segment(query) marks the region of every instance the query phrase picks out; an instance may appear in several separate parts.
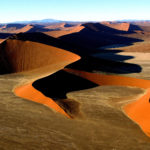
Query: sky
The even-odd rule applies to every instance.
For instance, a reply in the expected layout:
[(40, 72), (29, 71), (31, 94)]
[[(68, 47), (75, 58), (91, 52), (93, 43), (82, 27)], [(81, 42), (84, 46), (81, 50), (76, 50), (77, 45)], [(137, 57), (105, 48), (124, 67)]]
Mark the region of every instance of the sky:
[(150, 20), (150, 0), (0, 0), (0, 23), (12, 22), (16, 21), (33, 20), (50, 19), (54, 19), (66, 21), (105, 21), (120, 20), (129, 19), (146, 20)]

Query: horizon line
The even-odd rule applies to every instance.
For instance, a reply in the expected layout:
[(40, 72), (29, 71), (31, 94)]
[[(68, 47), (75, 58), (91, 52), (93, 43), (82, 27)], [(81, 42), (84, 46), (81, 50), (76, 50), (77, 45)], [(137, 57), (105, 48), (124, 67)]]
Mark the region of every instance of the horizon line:
[(31, 20), (33, 19), (29, 20), (20, 20), (12, 21), (4, 22), (0, 22), (0, 24), (16, 23), (17, 23), (21, 22), (19, 23), (24, 22), (31, 22), (34, 21), (32, 22), (37, 21), (50, 20), (54, 20), (55, 23), (55, 21), (58, 22), (56, 21), (61, 22), (108, 22), (123, 21), (150, 21), (150, 19), (122, 19), (108, 20), (62, 20), (50, 18), (47, 18), (43, 19), (35, 19)]

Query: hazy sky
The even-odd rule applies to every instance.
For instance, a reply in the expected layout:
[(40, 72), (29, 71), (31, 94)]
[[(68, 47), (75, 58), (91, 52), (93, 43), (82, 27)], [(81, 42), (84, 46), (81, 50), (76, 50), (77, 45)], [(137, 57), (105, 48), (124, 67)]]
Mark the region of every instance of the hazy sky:
[(133, 19), (141, 19), (150, 20), (150, 0), (0, 0), (0, 23), (5, 22), (17, 21), (28, 20), (44, 19), (49, 18), (63, 20), (84, 21), (97, 21), (112, 20)]

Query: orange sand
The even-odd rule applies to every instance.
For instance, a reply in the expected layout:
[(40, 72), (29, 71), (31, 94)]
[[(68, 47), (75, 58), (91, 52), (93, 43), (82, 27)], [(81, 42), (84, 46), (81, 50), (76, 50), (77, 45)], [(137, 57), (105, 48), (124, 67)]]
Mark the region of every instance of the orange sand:
[(44, 28), (49, 29), (53, 29), (62, 28), (66, 28), (64, 27), (66, 23), (58, 23), (56, 24), (49, 25)]
[(0, 43), (1, 43), (6, 40), (4, 39), (0, 39)]
[(130, 27), (130, 24), (128, 23), (112, 23), (114, 24), (106, 23), (104, 22), (103, 24), (111, 28), (112, 28), (122, 31), (128, 31)]
[(107, 75), (92, 73), (87, 72), (83, 71), (76, 70), (72, 69), (64, 69), (64, 70), (72, 73), (87, 79), (97, 84), (102, 85), (114, 85), (125, 86), (129, 86), (138, 87), (146, 89), (150, 87), (150, 82), (149, 80), (139, 79), (134, 78), (130, 77), (117, 76), (113, 75)]
[(79, 32), (83, 29), (84, 29), (84, 26), (82, 26), (78, 25), (80, 26), (71, 27), (67, 28), (70, 30), (65, 29), (67, 30), (54, 31), (44, 32), (46, 34), (53, 37), (57, 38), (65, 35), (74, 33)]
[(54, 68), (60, 68), (56, 70), (58, 70), (62, 69), (65, 66), (80, 59), (81, 58), (77, 55), (68, 51), (52, 46), (47, 45), (35, 42), (27, 41), (23, 41), (19, 40), (7, 39), (4, 44), (0, 46), (0, 54), (1, 56), (5, 55), (5, 58), (7, 58), (4, 63), (5, 64), (11, 69), (11, 72), (18, 72), (31, 71), (35, 69), (38, 69), (38, 72), (43, 68), (47, 66), (48, 68), (44, 71), (47, 72), (53, 72), (51, 71), (56, 69)]
[(45, 96), (40, 92), (33, 87), (31, 82), (30, 84), (29, 84), (25, 84), (27, 85), (20, 86), (16, 88), (15, 88), (14, 92), (17, 96), (33, 101), (38, 103), (43, 104), (55, 110), (55, 111), (60, 113), (68, 117), (69, 118), (71, 117), (58, 105), (51, 99)]
[(145, 133), (146, 135), (150, 137), (150, 101), (149, 103), (150, 95), (150, 82), (149, 80), (139, 79), (128, 77), (119, 76), (109, 75), (105, 75), (93, 73), (89, 73), (87, 72), (70, 69), (65, 69), (66, 71), (77, 75), (87, 79), (91, 81), (100, 85), (111, 85), (128, 86), (137, 87), (147, 89), (147, 91), (145, 95), (138, 99), (138, 100), (124, 106), (123, 108), (126, 114), (134, 121), (138, 124)]

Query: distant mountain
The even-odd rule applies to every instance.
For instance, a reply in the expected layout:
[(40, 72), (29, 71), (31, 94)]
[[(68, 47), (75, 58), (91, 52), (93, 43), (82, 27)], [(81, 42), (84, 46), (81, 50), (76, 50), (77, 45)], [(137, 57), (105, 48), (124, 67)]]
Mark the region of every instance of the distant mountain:
[(52, 19), (44, 19), (42, 20), (37, 20), (25, 21), (21, 21), (11, 22), (12, 23), (28, 24), (34, 24), (39, 23), (37, 24), (42, 23), (59, 23), (64, 21)]

